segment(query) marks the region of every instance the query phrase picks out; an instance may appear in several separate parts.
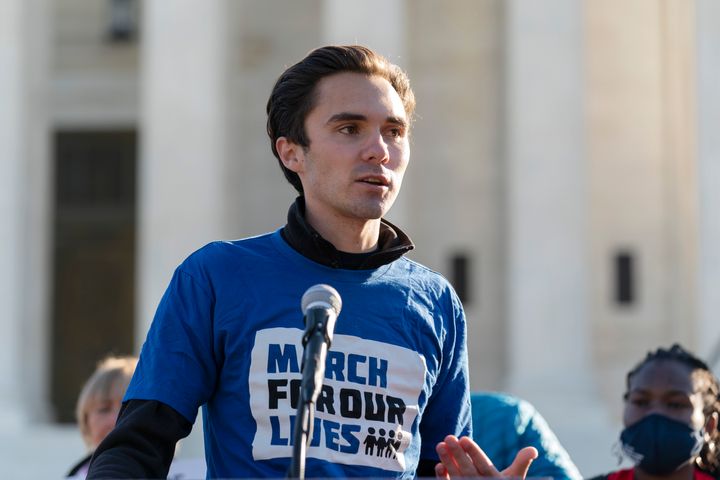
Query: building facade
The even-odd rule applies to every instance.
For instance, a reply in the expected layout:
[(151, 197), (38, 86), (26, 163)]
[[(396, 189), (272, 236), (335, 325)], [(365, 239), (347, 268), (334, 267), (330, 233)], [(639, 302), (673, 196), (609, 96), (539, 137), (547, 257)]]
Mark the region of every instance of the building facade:
[[(468, 320), (472, 386), (474, 390), (506, 390), (532, 401), (546, 417), (586, 476), (615, 467), (611, 447), (619, 431), (625, 372), (652, 347), (680, 342), (720, 367), (720, 211), (720, 117), (720, 7), (714, 0), (488, 0), (344, 2), (340, 0), (266, 1), (0, 0), (0, 167), (1, 308), (0, 441), (12, 443), (7, 460), (19, 475), (34, 467), (39, 475), (52, 475), (82, 453), (78, 436), (69, 425), (79, 387), (105, 353), (138, 353), (157, 304), (175, 267), (187, 254), (214, 239), (253, 235), (281, 227), (295, 193), (282, 177), (265, 134), (265, 102), (277, 75), (312, 49), (327, 43), (362, 43), (376, 49), (408, 71), (418, 100), (410, 164), (403, 191), (389, 218), (408, 232), (418, 246), (410, 256), (447, 276), (463, 298)], [(22, 463), (26, 450), (47, 444), (53, 459), (41, 468)], [(188, 440), (187, 455), (198, 455), (202, 440)]]

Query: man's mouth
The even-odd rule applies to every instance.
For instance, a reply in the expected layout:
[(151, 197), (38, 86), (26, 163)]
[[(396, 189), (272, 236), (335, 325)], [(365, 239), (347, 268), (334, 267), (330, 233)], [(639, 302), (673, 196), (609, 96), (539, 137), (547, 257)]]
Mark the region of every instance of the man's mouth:
[(378, 177), (372, 176), (374, 177), (368, 177), (362, 178), (359, 180), (360, 182), (378, 186), (389, 186), (390, 183), (389, 180), (383, 177)]

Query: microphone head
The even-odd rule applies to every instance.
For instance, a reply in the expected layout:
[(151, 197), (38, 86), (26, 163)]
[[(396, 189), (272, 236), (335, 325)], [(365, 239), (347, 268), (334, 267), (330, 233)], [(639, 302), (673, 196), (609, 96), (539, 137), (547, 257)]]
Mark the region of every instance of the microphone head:
[(320, 306), (334, 310), (336, 316), (338, 316), (342, 306), (342, 302), (339, 293), (331, 286), (324, 284), (318, 284), (309, 288), (302, 297), (301, 304), (303, 315), (307, 314), (308, 309), (314, 306)]

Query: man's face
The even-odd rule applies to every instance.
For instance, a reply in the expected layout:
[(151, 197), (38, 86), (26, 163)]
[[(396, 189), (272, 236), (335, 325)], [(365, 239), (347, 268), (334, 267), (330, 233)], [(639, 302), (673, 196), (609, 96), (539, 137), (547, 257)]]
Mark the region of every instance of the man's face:
[(355, 222), (381, 218), (390, 209), (400, 189), (404, 173), (409, 160), (408, 121), (401, 99), (388, 81), (378, 76), (367, 76), (355, 73), (340, 73), (321, 80), (316, 87), (316, 104), (306, 118), (304, 126), (311, 145), (305, 149), (294, 144), (290, 161), (284, 164), (298, 174), (302, 182), (307, 209), (315, 218)]

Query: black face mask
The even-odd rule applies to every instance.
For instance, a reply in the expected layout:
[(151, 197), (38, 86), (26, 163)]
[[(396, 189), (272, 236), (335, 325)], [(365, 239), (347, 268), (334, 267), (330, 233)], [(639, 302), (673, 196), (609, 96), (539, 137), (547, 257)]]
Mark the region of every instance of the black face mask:
[(622, 431), (620, 438), (622, 450), (641, 470), (653, 475), (666, 475), (672, 472), (699, 454), (704, 442), (702, 430), (696, 431), (686, 424), (660, 414), (650, 414)]

